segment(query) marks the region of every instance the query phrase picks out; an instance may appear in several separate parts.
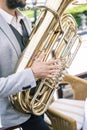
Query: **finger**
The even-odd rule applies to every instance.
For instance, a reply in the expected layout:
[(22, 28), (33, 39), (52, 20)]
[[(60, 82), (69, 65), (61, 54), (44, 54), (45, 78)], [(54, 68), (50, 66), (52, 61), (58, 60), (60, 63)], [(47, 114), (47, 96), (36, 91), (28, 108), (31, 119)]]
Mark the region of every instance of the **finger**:
[(39, 56), (37, 59), (39, 61), (43, 61), (43, 60), (45, 56), (45, 52), (43, 51)]
[(48, 78), (56, 78), (58, 76), (51, 74), (47, 75)]
[(51, 61), (50, 59), (47, 63), (49, 64), (47, 65), (53, 64), (57, 64), (61, 65), (61, 61), (58, 59), (54, 60), (53, 58)]
[(55, 69), (57, 70), (51, 70), (50, 69), (49, 74), (57, 74), (61, 71), (59, 70)]
[(56, 64), (52, 65), (49, 65), (48, 68), (50, 70), (60, 70), (62, 67), (60, 65)]

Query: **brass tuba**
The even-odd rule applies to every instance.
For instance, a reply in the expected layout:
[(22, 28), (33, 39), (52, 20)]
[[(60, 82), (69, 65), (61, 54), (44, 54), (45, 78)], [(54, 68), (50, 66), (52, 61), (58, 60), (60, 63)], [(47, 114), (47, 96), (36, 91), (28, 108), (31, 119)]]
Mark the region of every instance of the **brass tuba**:
[(63, 66), (58, 75), (55, 79), (48, 78), (46, 79), (37, 79), (37, 84), (36, 89), (34, 95), (31, 95), (30, 93), (31, 89), (26, 90), (10, 96), (10, 97), (12, 104), (16, 110), (20, 111), (20, 112), (28, 114), (28, 113), (32, 113), (36, 115), (40, 115), (44, 113), (47, 109), (50, 103), (53, 96), (55, 90), (58, 86), (59, 81), (62, 76), (62, 72), (71, 65), (72, 62), (81, 44), (81, 41), (78, 35), (77, 34), (77, 27), (76, 23), (74, 19), (71, 15), (67, 14), (64, 14), (64, 12), (66, 8), (73, 0), (47, 0), (46, 5), (47, 6), (42, 6), (42, 12), (40, 16), (36, 25), (32, 31), (30, 38), (30, 41), (23, 54), (20, 61), (18, 66), (16, 72), (18, 72), (26, 68), (31, 66), (34, 61), (34, 58), (37, 54), (37, 58), (44, 49), (46, 53), (46, 57), (44, 59), (45, 62), (51, 58), (61, 58), (59, 59), (63, 60)]

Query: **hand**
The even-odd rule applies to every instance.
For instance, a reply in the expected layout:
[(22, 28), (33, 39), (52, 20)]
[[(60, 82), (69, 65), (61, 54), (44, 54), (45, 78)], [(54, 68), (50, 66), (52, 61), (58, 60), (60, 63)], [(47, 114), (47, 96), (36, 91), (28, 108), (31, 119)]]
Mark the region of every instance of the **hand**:
[(61, 67), (61, 63), (60, 60), (56, 59), (58, 60), (50, 60), (45, 62), (44, 60), (43, 62), (44, 56), (45, 58), (45, 54), (46, 53), (42, 52), (39, 57), (39, 58), (36, 59), (32, 65), (31, 68), (34, 74), (35, 78), (53, 78), (57, 76)]

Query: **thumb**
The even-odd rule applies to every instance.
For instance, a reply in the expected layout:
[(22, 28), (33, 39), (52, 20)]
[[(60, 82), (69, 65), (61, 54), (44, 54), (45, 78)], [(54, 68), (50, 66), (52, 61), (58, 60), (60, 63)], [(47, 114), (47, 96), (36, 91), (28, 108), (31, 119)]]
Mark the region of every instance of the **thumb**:
[(38, 59), (39, 61), (43, 61), (45, 56), (45, 52), (44, 51), (39, 55)]

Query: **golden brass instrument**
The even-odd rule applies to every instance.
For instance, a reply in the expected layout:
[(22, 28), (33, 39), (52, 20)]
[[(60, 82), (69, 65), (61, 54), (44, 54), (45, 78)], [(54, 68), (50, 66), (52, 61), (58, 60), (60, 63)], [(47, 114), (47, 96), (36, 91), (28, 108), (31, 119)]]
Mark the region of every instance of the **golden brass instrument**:
[(30, 41), (28, 45), (25, 50), (25, 51), (17, 68), (17, 71), (15, 72), (18, 72), (26, 68), (31, 66), (34, 61), (34, 58), (37, 54), (37, 58), (44, 49), (46, 53), (46, 57), (44, 59), (45, 62), (51, 58), (61, 58), (59, 59), (63, 60), (63, 66), (58, 75), (55, 79), (50, 79), (52, 78), (46, 79), (39, 79), (37, 80), (38, 84), (37, 85), (35, 94), (32, 97), (30, 94), (31, 89), (29, 89), (25, 91), (19, 92), (18, 94), (12, 95), (10, 97), (12, 104), (16, 110), (28, 114), (28, 113), (32, 113), (36, 115), (40, 115), (44, 113), (47, 109), (50, 103), (53, 96), (55, 90), (58, 85), (60, 78), (62, 75), (63, 70), (70, 66), (81, 44), (81, 42), (79, 37), (77, 34), (77, 30), (76, 23), (74, 19), (71, 15), (67, 14), (63, 15), (63, 13), (66, 8), (73, 0), (47, 0), (46, 5), (47, 6), (44, 6), (41, 14), (37, 24), (36, 23), (36, 27), (33, 30), (30, 37)]

